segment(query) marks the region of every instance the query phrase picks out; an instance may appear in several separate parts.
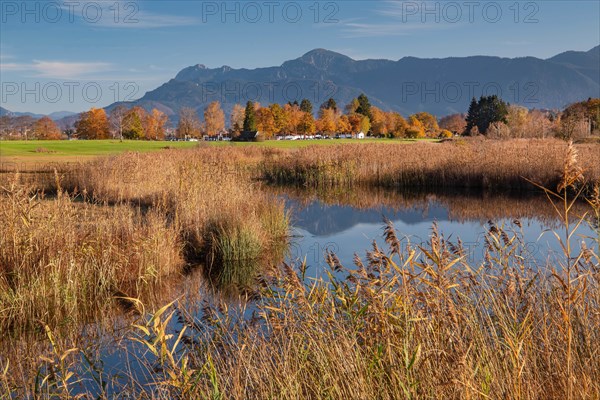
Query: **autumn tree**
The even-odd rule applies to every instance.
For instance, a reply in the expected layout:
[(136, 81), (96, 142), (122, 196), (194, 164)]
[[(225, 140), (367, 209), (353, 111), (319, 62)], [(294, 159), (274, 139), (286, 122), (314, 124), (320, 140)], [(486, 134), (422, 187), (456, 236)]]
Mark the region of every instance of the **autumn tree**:
[(276, 103), (269, 106), (274, 120), (275, 130), (275, 134), (279, 134), (284, 132), (288, 123), (287, 119), (287, 115), (283, 107)]
[(436, 117), (429, 113), (425, 112), (421, 112), (414, 114), (415, 118), (420, 121), (425, 131), (425, 134), (430, 137), (437, 137), (440, 131)]
[(200, 137), (201, 133), (201, 124), (198, 117), (197, 113), (193, 108), (184, 107), (180, 110), (179, 117), (179, 121), (178, 125), (176, 129), (176, 134), (178, 138), (196, 138)]
[(448, 130), (454, 134), (463, 134), (466, 128), (465, 114), (456, 114), (452, 114), (444, 117), (440, 119), (439, 124), (440, 129)]
[(124, 118), (123, 123), (123, 136), (128, 139), (133, 140), (144, 139), (146, 136), (146, 132), (145, 127), (147, 115), (146, 111), (142, 107), (136, 106), (127, 111)]
[(367, 133), (370, 132), (371, 127), (371, 123), (369, 117), (365, 116), (362, 117), (360, 124), (360, 130), (359, 132)]
[(546, 111), (536, 110), (530, 110), (527, 127), (527, 131), (531, 135), (536, 137), (545, 138), (551, 135), (554, 127), (555, 127), (555, 123), (553, 119), (552, 113)]
[(508, 112), (506, 118), (506, 124), (510, 132), (510, 136), (514, 138), (522, 138), (527, 136), (527, 132), (529, 120), (529, 110), (525, 107), (514, 105), (508, 105)]
[(248, 101), (246, 105), (245, 112), (245, 116), (243, 126), (243, 130), (246, 131), (257, 131), (256, 123), (255, 108), (254, 104), (252, 101)]
[(410, 115), (408, 122), (409, 126), (406, 130), (406, 137), (411, 138), (421, 138), (425, 137), (425, 129), (422, 122), (414, 115)]
[(275, 122), (273, 115), (270, 108), (264, 107), (257, 110), (255, 115), (256, 121), (256, 129), (266, 138), (272, 138), (275, 133), (276, 129)]
[(62, 137), (62, 133), (56, 124), (50, 117), (44, 116), (35, 122), (33, 129), (33, 133), (36, 138), (42, 140), (60, 140)]
[(123, 140), (123, 133), (125, 116), (126, 116), (128, 109), (123, 105), (119, 104), (110, 111), (109, 120), (112, 136)]
[(105, 139), (109, 138), (110, 132), (110, 128), (107, 116), (105, 110), (100, 108), (91, 108), (89, 111), (82, 113), (79, 119), (76, 123), (75, 126), (78, 136), (85, 139)]
[(150, 112), (145, 115), (144, 122), (145, 138), (149, 140), (164, 140), (165, 134), (165, 126), (169, 118), (162, 112), (155, 108)]
[(349, 118), (347, 115), (341, 115), (337, 122), (336, 127), (337, 132), (347, 134), (345, 133), (350, 133), (352, 129), (352, 127), (350, 123)]
[(364, 117), (363, 115), (356, 113), (355, 113), (348, 116), (348, 120), (350, 127), (350, 133), (354, 134), (360, 132), (361, 130), (361, 124)]
[(294, 105), (286, 104), (283, 109), (284, 111), (287, 124), (285, 128), (286, 132), (297, 134), (299, 131), (299, 127), (302, 120), (304, 113), (300, 109), (298, 105)]
[(399, 113), (395, 112), (390, 112), (392, 113), (388, 113), (388, 117), (389, 121), (388, 123), (390, 127), (390, 131), (388, 134), (389, 137), (395, 138), (406, 137), (406, 132), (408, 128), (408, 123)]
[(223, 131), (225, 127), (225, 116), (219, 101), (212, 101), (206, 108), (204, 112), (205, 129), (206, 133), (210, 136), (214, 136), (219, 134), (219, 132)]
[(581, 137), (589, 135), (600, 130), (600, 99), (596, 98), (589, 98), (587, 101), (575, 103), (568, 106), (561, 115), (560, 120), (560, 127), (558, 132), (558, 136), (565, 139), (569, 139), (577, 137)]
[(325, 133), (334, 133), (337, 129), (338, 122), (339, 116), (335, 108), (321, 108), (319, 111), (319, 117), (316, 124), (317, 131)]
[(387, 113), (376, 107), (372, 107), (371, 112), (372, 116), (371, 125), (372, 134), (376, 136), (385, 136), (389, 133), (390, 129), (389, 121)]
[(301, 111), (300, 122), (298, 126), (298, 132), (305, 135), (309, 135), (314, 134), (316, 129), (314, 117), (313, 117), (312, 113)]
[(233, 136), (238, 136), (241, 132), (243, 128), (244, 121), (245, 115), (245, 111), (244, 107), (239, 104), (234, 104), (230, 117), (230, 129)]

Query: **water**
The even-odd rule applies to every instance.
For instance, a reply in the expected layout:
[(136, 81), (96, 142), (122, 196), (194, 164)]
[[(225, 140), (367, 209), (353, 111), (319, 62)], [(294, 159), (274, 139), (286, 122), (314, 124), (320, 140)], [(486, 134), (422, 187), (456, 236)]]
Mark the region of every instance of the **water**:
[[(399, 236), (405, 244), (427, 247), (434, 223), (445, 238), (454, 243), (461, 241), (469, 264), (476, 265), (483, 261), (485, 249), (485, 234), (492, 223), (519, 237), (523, 242), (523, 253), (531, 265), (543, 266), (548, 264), (556, 265), (565, 258), (556, 234), (564, 241), (566, 234), (547, 199), (539, 196), (515, 198), (498, 197), (494, 200), (483, 198), (425, 195), (411, 202), (399, 194), (397, 203), (386, 201), (386, 205), (354, 206), (337, 200), (325, 202), (317, 196), (306, 196), (286, 197), (287, 208), (293, 210), (293, 225), (289, 261), (298, 263), (306, 259), (308, 277), (324, 277), (326, 252), (334, 252), (345, 267), (353, 267), (355, 253), (364, 258), (365, 252), (371, 248), (371, 243), (375, 240), (380, 248), (388, 249), (383, 239), (384, 219), (391, 220)], [(596, 247), (598, 234), (587, 219), (579, 227), (572, 241), (572, 252), (577, 254), (583, 240), (587, 247)], [(498, 202), (513, 204), (510, 212), (503, 212)], [(579, 213), (585, 212), (582, 203)]]
[[(292, 217), (292, 237), (287, 262), (297, 265), (305, 259), (307, 264), (306, 279), (325, 278), (325, 256), (328, 251), (335, 253), (344, 266), (352, 269), (355, 252), (362, 258), (375, 240), (382, 249), (388, 249), (383, 239), (384, 219), (391, 220), (404, 244), (427, 246), (434, 223), (443, 236), (453, 242), (461, 240), (470, 264), (477, 265), (484, 260), (484, 236), (490, 222), (518, 235), (524, 242), (525, 253), (532, 265), (559, 264), (555, 261), (564, 259), (558, 240), (550, 230), (554, 230), (564, 239), (565, 234), (550, 203), (544, 197), (536, 196), (441, 194), (408, 194), (380, 191), (328, 192), (314, 193), (284, 189), (275, 191), (275, 195), (283, 198)], [(108, 376), (118, 376), (108, 386), (109, 392), (127, 381), (130, 374), (141, 384), (151, 381), (153, 372), (148, 371), (146, 361), (153, 358), (139, 343), (121, 339), (135, 335), (126, 326), (135, 318), (115, 310), (115, 315), (109, 316), (115, 323), (101, 324), (91, 330), (95, 332), (87, 340), (96, 344), (97, 362)], [(183, 327), (182, 314), (201, 325), (202, 308), (207, 302), (222, 301), (207, 285), (201, 273), (197, 270), (183, 278), (179, 277), (173, 282), (164, 282), (156, 291), (156, 305), (161, 306), (179, 297), (177, 314), (169, 324), (176, 337)], [(583, 240), (589, 248), (598, 246), (596, 228), (584, 221), (580, 227), (574, 241), (574, 252)], [(242, 310), (242, 314), (248, 315), (254, 307), (239, 300), (227, 299), (230, 309)], [(89, 378), (80, 390), (96, 392), (98, 387)], [(581, 204), (574, 209), (574, 214), (583, 214), (587, 209)], [(80, 329), (90, 330), (89, 325)], [(87, 364), (82, 360), (83, 368)]]

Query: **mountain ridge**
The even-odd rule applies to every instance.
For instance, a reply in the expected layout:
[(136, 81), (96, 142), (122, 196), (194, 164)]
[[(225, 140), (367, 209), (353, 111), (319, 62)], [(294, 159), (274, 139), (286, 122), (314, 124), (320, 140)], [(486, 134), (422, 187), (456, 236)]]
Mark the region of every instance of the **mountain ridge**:
[(479, 97), (485, 90), (496, 90), (508, 102), (534, 108), (562, 108), (573, 102), (592, 97), (600, 97), (600, 45), (587, 51), (567, 51), (546, 59), (528, 56), (513, 58), (479, 55), (466, 57), (424, 58), (405, 56), (397, 60), (377, 59), (356, 60), (344, 54), (321, 48), (314, 49), (292, 60), (283, 61), (282, 65), (250, 69), (225, 66), (210, 69), (201, 63), (184, 68), (172, 79), (128, 105), (139, 105), (146, 109), (157, 107), (175, 119), (181, 107), (192, 107), (201, 114), (206, 105), (215, 100), (220, 101), (227, 114), (235, 103), (245, 104), (248, 99), (266, 105), (275, 102), (280, 103), (307, 98), (313, 102), (316, 108), (330, 97), (335, 98), (339, 105), (344, 105), (359, 94), (364, 93), (380, 108), (408, 114), (421, 111), (427, 111), (440, 116), (465, 111), (472, 97)]

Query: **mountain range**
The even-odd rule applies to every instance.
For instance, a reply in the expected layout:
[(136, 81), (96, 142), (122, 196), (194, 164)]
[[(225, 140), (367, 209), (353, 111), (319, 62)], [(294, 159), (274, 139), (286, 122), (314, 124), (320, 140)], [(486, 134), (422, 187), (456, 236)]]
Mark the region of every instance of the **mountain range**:
[(56, 121), (60, 120), (64, 118), (73, 116), (78, 115), (77, 113), (68, 111), (60, 111), (51, 113), (47, 115), (42, 114), (38, 114), (27, 112), (14, 112), (7, 109), (3, 107), (0, 107), (0, 116), (4, 116), (6, 115), (14, 117), (25, 116), (29, 116), (33, 118), (38, 119), (47, 116)]
[[(486, 94), (497, 94), (509, 103), (540, 109), (561, 109), (571, 103), (593, 97), (600, 97), (600, 45), (588, 51), (568, 51), (547, 59), (531, 57), (507, 58), (488, 56), (429, 58), (404, 57), (396, 61), (381, 59), (355, 60), (342, 54), (323, 49), (315, 49), (296, 59), (287, 61), (279, 66), (251, 69), (235, 69), (228, 66), (209, 68), (201, 64), (184, 68), (172, 79), (135, 101), (110, 104), (106, 108), (107, 112), (120, 103), (128, 107), (140, 106), (147, 110), (156, 108), (166, 113), (172, 121), (177, 121), (179, 111), (184, 107), (194, 108), (200, 116), (209, 102), (219, 100), (228, 116), (235, 103), (244, 104), (249, 100), (257, 101), (264, 105), (287, 102), (307, 98), (314, 104), (315, 113), (320, 105), (332, 96), (341, 107), (364, 92), (373, 104), (387, 111), (397, 111), (406, 116), (415, 112), (426, 111), (438, 116), (466, 112), (471, 98)], [(71, 125), (78, 117), (69, 111), (49, 114), (63, 126)], [(0, 109), (0, 114), (42, 116), (29, 113), (12, 113), (5, 109)]]
[[(235, 69), (227, 66), (208, 68), (200, 64), (184, 68), (175, 77), (136, 101), (122, 104), (141, 106), (146, 109), (157, 108), (175, 119), (181, 107), (193, 107), (201, 116), (205, 107), (212, 101), (219, 100), (227, 114), (235, 103), (245, 104), (248, 99), (266, 105), (274, 102), (281, 103), (308, 98), (316, 107), (332, 96), (342, 107), (361, 93), (365, 93), (373, 104), (385, 110), (394, 110), (406, 115), (421, 111), (427, 111), (438, 116), (466, 112), (471, 98), (486, 94), (497, 94), (510, 103), (538, 109), (561, 109), (571, 103), (593, 97), (600, 97), (600, 45), (588, 51), (568, 51), (547, 59), (531, 57), (509, 58), (483, 56), (422, 59), (413, 57), (405, 57), (395, 61), (381, 59), (355, 60), (345, 55), (323, 49), (315, 49), (296, 59), (284, 62), (281, 66), (252, 69)], [(111, 109), (116, 103), (106, 108)]]

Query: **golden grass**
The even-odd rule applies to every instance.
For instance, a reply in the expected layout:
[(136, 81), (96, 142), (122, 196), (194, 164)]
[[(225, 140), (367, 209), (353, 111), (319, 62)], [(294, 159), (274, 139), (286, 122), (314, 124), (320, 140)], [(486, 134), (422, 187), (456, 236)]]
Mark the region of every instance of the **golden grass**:
[[(308, 149), (289, 154), (279, 151), (208, 149), (152, 155), (128, 154), (98, 161), (63, 178), (63, 183), (52, 187), (57, 196), (48, 200), (30, 197), (33, 191), (16, 183), (5, 187), (0, 202), (0, 211), (9, 228), (0, 246), (1, 297), (2, 326), (6, 330), (40, 319), (52, 348), (37, 363), (38, 379), (26, 377), (20, 381), (11, 375), (18, 361), (0, 359), (0, 388), (10, 397), (73, 398), (84, 379), (96, 398), (117, 394), (131, 398), (292, 399), (317, 398), (346, 399), (469, 399), (600, 398), (600, 258), (591, 246), (574, 253), (573, 213), (578, 203), (571, 193), (581, 194), (580, 165), (589, 179), (599, 178), (592, 147), (573, 147), (517, 142), (489, 142), (489, 147), (470, 144), (425, 148), (411, 147), (413, 153), (387, 146), (390, 156), (378, 148)], [(450, 243), (433, 226), (428, 245), (418, 246), (399, 236), (389, 220), (384, 226), (385, 249), (374, 243), (364, 257), (356, 256), (354, 267), (342, 265), (335, 254), (326, 255), (330, 268), (327, 279), (304, 280), (305, 265), (282, 265), (272, 277), (263, 277), (251, 316), (221, 299), (203, 303), (202, 318), (198, 319), (178, 301), (146, 313), (140, 300), (127, 299), (140, 312), (128, 338), (148, 352), (142, 362), (150, 383), (138, 382), (132, 373), (119, 380), (96, 364), (86, 348), (74, 348), (55, 325), (68, 316), (77, 315), (80, 301), (102, 308), (103, 288), (118, 287), (124, 276), (141, 284), (177, 269), (181, 260), (238, 261), (278, 248), (288, 224), (282, 205), (252, 181), (258, 170), (273, 180), (318, 186), (369, 184), (392, 186), (441, 181), (431, 173), (448, 170), (443, 178), (472, 187), (525, 187), (516, 180), (524, 175), (547, 187), (546, 192), (564, 230), (563, 255), (537, 264), (527, 256), (526, 242), (516, 230), (488, 224), (484, 262), (472, 265), (460, 243)], [(215, 274), (226, 281), (245, 281), (236, 269)], [(589, 200), (596, 216), (600, 215), (598, 186)], [(82, 355), (92, 360), (87, 368), (80, 368)], [(467, 154), (478, 163), (464, 167)], [(180, 328), (171, 328), (174, 319), (181, 320)], [(559, 162), (564, 153), (568, 162)]]
[[(226, 151), (199, 149), (196, 153), (128, 154), (94, 161), (76, 170), (66, 171), (51, 184), (47, 180), (41, 183), (55, 196), (49, 196), (19, 182), (18, 175), (4, 187), (0, 200), (0, 214), (5, 222), (0, 245), (0, 333), (17, 333), (39, 326), (40, 322), (53, 327), (77, 323), (102, 313), (110, 304), (109, 300), (124, 287), (152, 285), (165, 276), (183, 271), (183, 267), (205, 263), (212, 272), (224, 266), (223, 260), (238, 260), (249, 263), (260, 257), (283, 257), (282, 244), (287, 243), (287, 218), (282, 203), (258, 191), (247, 177), (243, 165), (233, 168), (252, 159), (252, 153), (242, 152), (231, 158)], [(245, 286), (261, 272), (257, 264), (251, 275), (227, 280), (228, 284)], [(251, 241), (238, 241), (240, 231)], [(213, 244), (231, 243), (228, 247)], [(215, 226), (228, 228), (214, 230)]]
[[(410, 146), (393, 145), (339, 146), (329, 148), (311, 147), (265, 161), (262, 166), (264, 177), (268, 182), (316, 187), (350, 186), (358, 184), (387, 187), (451, 188), (500, 190), (529, 190), (532, 186), (522, 178), (531, 179), (547, 187), (556, 187), (560, 179), (561, 163), (566, 147), (564, 142), (557, 140), (546, 140), (529, 139), (504, 141), (484, 140), (465, 140), (440, 143), (416, 143)], [(576, 146), (581, 154), (582, 166), (590, 180), (600, 179), (600, 165), (597, 161), (600, 148), (599, 144), (581, 144)]]

